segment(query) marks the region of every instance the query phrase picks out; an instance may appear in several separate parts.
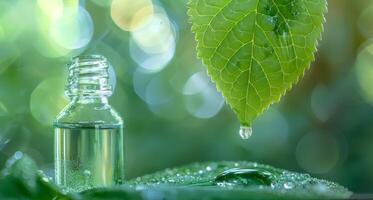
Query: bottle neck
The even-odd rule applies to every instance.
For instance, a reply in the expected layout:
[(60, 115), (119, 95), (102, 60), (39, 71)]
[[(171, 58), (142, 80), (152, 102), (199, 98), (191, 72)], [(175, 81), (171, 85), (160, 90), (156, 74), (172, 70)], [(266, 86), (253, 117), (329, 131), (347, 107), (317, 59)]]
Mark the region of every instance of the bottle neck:
[(69, 98), (75, 102), (82, 103), (107, 103), (107, 99), (112, 93), (112, 88), (109, 82), (109, 73), (108, 71), (109, 65), (105, 57), (98, 55), (90, 55), (86, 56), (78, 56), (73, 58), (68, 66), (69, 73), (68, 78), (68, 82), (66, 86), (65, 93)]
[(71, 99), (72, 104), (73, 103), (82, 104), (109, 104), (108, 97), (104, 96), (76, 96)]

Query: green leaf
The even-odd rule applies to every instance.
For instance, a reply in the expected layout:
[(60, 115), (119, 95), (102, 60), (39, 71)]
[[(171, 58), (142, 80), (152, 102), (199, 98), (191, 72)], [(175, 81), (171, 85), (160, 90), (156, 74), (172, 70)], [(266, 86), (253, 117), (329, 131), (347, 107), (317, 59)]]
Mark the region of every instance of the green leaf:
[(275, 168), (270, 166), (247, 162), (208, 162), (204, 163), (196, 163), (171, 169), (167, 169), (151, 174), (136, 178), (127, 182), (125, 185), (118, 187), (91, 189), (80, 193), (82, 199), (91, 199), (95, 200), (112, 199), (120, 199), (120, 197), (127, 199), (160, 199), (197, 200), (202, 199), (206, 200), (221, 199), (239, 200), (250, 199), (346, 199), (350, 197), (352, 193), (340, 185), (327, 181), (313, 178), (306, 174), (301, 174)]
[(57, 187), (50, 183), (48, 179), (39, 172), (38, 173), (37, 167), (33, 160), (28, 156), (18, 151), (6, 162), (6, 167), (1, 171), (0, 180), (0, 199), (52, 199), (56, 198), (61, 199), (71, 199), (59, 191)]
[(243, 125), (250, 125), (255, 118), (273, 103), (279, 100), (283, 94), (295, 84), (304, 73), (314, 59), (317, 44), (323, 30), (324, 14), (326, 10), (326, 0), (190, 0), (188, 13), (192, 24), (192, 30), (195, 34), (197, 45), (198, 56), (207, 67), (209, 74)]
[(15, 155), (8, 160), (5, 168), (1, 171), (0, 180), (0, 199), (46, 199), (77, 200), (88, 199), (92, 200), (117, 199), (139, 200), (154, 199), (178, 199), (182, 200), (203, 199), (207, 200), (218, 199), (315, 199), (340, 199), (349, 198), (352, 193), (338, 184), (323, 180), (313, 178), (306, 174), (301, 174), (275, 168), (270, 166), (247, 162), (218, 162), (196, 163), (171, 169), (166, 169), (159, 172), (130, 180), (123, 185), (103, 188), (96, 188), (77, 193), (65, 194), (37, 170), (37, 167), (31, 158), (18, 151)]
[(216, 162), (196, 163), (171, 169), (167, 169), (148, 175), (130, 180), (127, 184), (137, 185), (137, 188), (150, 193), (157, 194), (165, 199), (205, 199), (300, 199), (342, 199), (351, 197), (351, 192), (339, 185), (331, 182), (314, 178), (307, 174), (303, 174), (275, 168), (270, 166), (256, 163), (241, 161), (243, 162)]

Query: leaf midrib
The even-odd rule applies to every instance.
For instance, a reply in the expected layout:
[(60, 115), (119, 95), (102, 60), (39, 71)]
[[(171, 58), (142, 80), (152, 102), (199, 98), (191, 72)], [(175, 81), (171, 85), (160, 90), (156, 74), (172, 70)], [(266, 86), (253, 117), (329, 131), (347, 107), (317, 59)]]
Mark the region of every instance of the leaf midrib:
[[(251, 82), (251, 77), (254, 54), (255, 36), (256, 29), (257, 23), (258, 8), (260, 1), (261, 0), (258, 0), (255, 10), (255, 14), (253, 31), (252, 42), (251, 59), (251, 60), (248, 72), (248, 86), (251, 85), (251, 86), (255, 91), (259, 98), (261, 99), (261, 98), (258, 91), (257, 90)], [(245, 121), (249, 121), (247, 119), (247, 106), (253, 107), (247, 102), (250, 86), (246, 88), (246, 93), (245, 98), (246, 98), (245, 102), (245, 106), (244, 117)], [(266, 78), (266, 79), (269, 85), (269, 83), (267, 77)], [(251, 108), (257, 111), (255, 112), (258, 112), (255, 108)]]

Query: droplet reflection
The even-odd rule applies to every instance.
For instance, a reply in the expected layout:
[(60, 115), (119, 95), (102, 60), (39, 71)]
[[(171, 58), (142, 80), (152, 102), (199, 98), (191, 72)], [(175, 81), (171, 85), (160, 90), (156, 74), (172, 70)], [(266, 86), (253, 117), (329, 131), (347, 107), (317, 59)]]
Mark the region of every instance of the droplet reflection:
[(239, 131), (239, 135), (240, 135), (242, 139), (249, 139), (251, 137), (252, 133), (252, 127), (248, 126), (241, 126)]
[(272, 173), (269, 172), (265, 170), (257, 169), (250, 169), (236, 168), (232, 168), (227, 170), (216, 176), (215, 181), (215, 183), (219, 186), (225, 187), (228, 186), (247, 186), (262, 185), (267, 186), (271, 185), (271, 179)]

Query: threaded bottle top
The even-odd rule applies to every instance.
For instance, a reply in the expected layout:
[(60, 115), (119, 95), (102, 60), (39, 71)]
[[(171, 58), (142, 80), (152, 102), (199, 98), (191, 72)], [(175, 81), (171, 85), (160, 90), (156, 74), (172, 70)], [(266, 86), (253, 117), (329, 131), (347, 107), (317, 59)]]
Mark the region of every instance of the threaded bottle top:
[(77, 96), (93, 97), (108, 96), (112, 95), (112, 88), (109, 82), (109, 65), (106, 58), (100, 55), (84, 55), (80, 56), (73, 57), (68, 65), (68, 79), (65, 90), (65, 94), (70, 98)]

